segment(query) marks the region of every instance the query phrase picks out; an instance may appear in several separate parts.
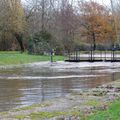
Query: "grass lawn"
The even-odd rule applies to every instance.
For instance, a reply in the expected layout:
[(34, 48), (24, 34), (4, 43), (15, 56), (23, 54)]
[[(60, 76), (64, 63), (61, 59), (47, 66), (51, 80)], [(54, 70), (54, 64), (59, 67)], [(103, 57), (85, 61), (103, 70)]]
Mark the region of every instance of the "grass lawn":
[[(20, 52), (14, 52), (16, 51), (12, 52), (2, 52), (1, 50), (0, 55), (0, 65), (12, 65), (13, 64), (14, 65), (19, 64), (30, 63), (35, 62), (46, 61), (50, 61), (50, 56), (46, 56), (36, 55), (30, 55), (26, 53), (21, 54)], [(62, 56), (54, 56), (53, 59), (55, 61), (63, 61), (64, 59), (64, 57)]]
[(118, 102), (112, 103), (112, 104), (109, 108), (109, 109), (104, 111), (100, 111), (93, 115), (88, 118), (87, 120), (120, 120), (120, 101), (116, 101)]

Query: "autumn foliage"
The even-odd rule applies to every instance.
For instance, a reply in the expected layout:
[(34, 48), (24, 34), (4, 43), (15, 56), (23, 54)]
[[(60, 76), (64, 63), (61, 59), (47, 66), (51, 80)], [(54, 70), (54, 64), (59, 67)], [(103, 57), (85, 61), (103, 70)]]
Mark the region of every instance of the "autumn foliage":
[(111, 42), (111, 45), (115, 40), (115, 35), (116, 37), (113, 27), (113, 18), (111, 13), (108, 9), (101, 5), (95, 2), (80, 2), (79, 5), (79, 7), (81, 11), (81, 18), (80, 16), (81, 22), (81, 26), (84, 28), (81, 30), (81, 34), (85, 36), (87, 36), (89, 41), (88, 42), (102, 43), (109, 42), (107, 41)]

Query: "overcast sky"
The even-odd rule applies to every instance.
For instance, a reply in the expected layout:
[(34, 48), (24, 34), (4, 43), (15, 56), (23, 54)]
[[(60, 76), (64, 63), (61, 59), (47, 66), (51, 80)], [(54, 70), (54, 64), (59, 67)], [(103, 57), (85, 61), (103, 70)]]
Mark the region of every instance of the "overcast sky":
[[(110, 0), (92, 0), (95, 1), (101, 3), (99, 4), (110, 5)], [(25, 2), (25, 0), (22, 0), (20, 1)], [(88, 0), (88, 1), (89, 1), (90, 0)], [(115, 0), (113, 0), (113, 1), (114, 1)]]
[(102, 4), (110, 5), (110, 0), (95, 0)]
[[(92, 0), (98, 2), (101, 4), (110, 5), (110, 0)], [(88, 1), (89, 1), (90, 0), (88, 0)]]

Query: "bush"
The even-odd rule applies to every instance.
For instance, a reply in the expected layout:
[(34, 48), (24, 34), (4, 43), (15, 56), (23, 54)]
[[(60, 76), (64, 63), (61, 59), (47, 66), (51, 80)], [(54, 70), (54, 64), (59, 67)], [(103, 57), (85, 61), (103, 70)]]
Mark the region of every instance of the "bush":
[(47, 52), (48, 53), (52, 47), (51, 44), (52, 39), (52, 35), (46, 31), (41, 31), (37, 33), (36, 33), (32, 36), (30, 37), (29, 42), (29, 53), (32, 54), (38, 54), (42, 55)]

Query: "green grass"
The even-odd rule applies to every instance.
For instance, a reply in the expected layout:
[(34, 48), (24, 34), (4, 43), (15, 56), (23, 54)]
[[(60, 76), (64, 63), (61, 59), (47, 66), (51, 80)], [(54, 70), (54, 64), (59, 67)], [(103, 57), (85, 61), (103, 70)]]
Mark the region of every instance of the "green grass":
[(104, 111), (100, 111), (93, 115), (89, 117), (87, 117), (89, 118), (85, 120), (120, 120), (120, 101), (116, 101), (118, 102), (112, 103), (112, 104), (109, 108), (109, 109)]
[[(50, 61), (50, 56), (46, 56), (44, 54), (43, 56), (39, 55), (30, 55), (26, 53), (21, 54), (20, 52), (14, 52), (16, 51), (12, 52), (2, 52), (1, 50), (0, 55), (0, 65), (14, 65), (19, 64), (30, 63), (35, 62), (46, 61)], [(53, 59), (55, 61), (63, 61), (64, 59), (64, 57), (62, 56), (54, 56)]]

